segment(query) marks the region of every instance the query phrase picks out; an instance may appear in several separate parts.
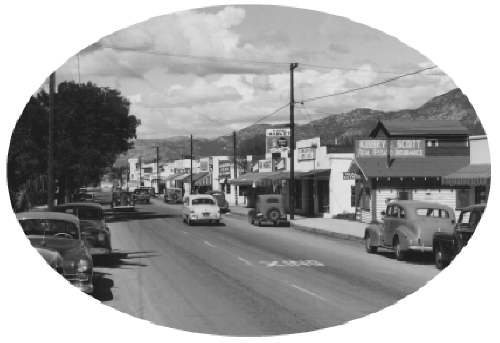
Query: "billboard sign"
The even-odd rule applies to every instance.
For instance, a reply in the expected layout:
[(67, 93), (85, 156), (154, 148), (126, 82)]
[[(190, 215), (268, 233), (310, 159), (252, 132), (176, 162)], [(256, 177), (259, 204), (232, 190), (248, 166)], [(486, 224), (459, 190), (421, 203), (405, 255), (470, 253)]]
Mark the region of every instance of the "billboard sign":
[[(417, 139), (398, 139), (390, 141), (390, 154), (391, 158), (418, 158), (425, 157), (425, 140)], [(355, 140), (355, 157), (387, 157), (387, 140), (366, 139), (368, 140)]]
[(200, 172), (209, 172), (209, 160), (207, 159), (205, 160), (200, 160)]
[(306, 147), (308, 148), (299, 148), (298, 151), (298, 159), (299, 161), (304, 160), (310, 160), (315, 159), (315, 153), (316, 149), (311, 147)]
[(231, 177), (231, 163), (229, 162), (224, 162), (220, 161), (223, 162), (219, 164), (219, 182), (223, 181), (225, 179), (230, 179)]
[(259, 172), (272, 172), (272, 160), (270, 159), (266, 159), (264, 160), (259, 160), (259, 168), (258, 166)]
[(276, 152), (289, 150), (290, 144), (290, 128), (281, 128), (279, 129), (266, 129), (266, 152)]

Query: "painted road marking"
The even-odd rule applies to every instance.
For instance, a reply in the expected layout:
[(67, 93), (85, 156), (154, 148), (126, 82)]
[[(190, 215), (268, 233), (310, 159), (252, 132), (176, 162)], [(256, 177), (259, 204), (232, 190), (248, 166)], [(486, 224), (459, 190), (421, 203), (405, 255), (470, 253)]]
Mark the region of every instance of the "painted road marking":
[(254, 265), (250, 262), (246, 260), (239, 257), (238, 258), (238, 259), (244, 262), (248, 265), (252, 266)]
[(182, 231), (183, 233), (189, 235), (191, 233), (184, 231)]
[(326, 299), (320, 296), (316, 295), (316, 294), (296, 285), (293, 285), (291, 284), (289, 285), (303, 292), (313, 296), (321, 300), (326, 301)]
[(215, 248), (217, 247), (213, 245), (208, 241), (204, 241), (205, 244), (214, 248)]
[(296, 266), (325, 266), (324, 264), (318, 261), (314, 260), (305, 260), (293, 261), (287, 260), (284, 260), (280, 261), (259, 261), (259, 263), (264, 265), (267, 267), (277, 267)]

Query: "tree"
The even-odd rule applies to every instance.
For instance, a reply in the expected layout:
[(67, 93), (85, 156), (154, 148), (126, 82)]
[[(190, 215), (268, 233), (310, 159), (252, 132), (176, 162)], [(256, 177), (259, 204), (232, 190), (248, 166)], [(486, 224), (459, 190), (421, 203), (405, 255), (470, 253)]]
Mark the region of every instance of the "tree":
[[(266, 152), (266, 138), (265, 134), (258, 134), (242, 140), (236, 143), (236, 153), (237, 163), (240, 168), (247, 169), (246, 160), (247, 156), (251, 155), (256, 156), (264, 156)], [(233, 161), (233, 157), (232, 154), (230, 160)]]
[[(64, 197), (79, 186), (97, 182), (108, 167), (112, 166), (118, 156), (134, 146), (128, 140), (136, 137), (136, 129), (140, 124), (140, 120), (129, 114), (129, 102), (117, 90), (100, 88), (90, 82), (86, 84), (76, 84), (72, 82), (64, 82), (58, 85), (58, 91), (54, 97), (54, 128), (55, 133), (54, 176), (58, 180), (59, 194), (58, 202), (64, 202)], [(42, 91), (31, 98), (16, 125), (11, 141), (8, 160), (9, 179), (8, 179), (11, 196), (20, 192), (29, 180), (35, 176), (46, 175), (48, 155), (48, 94)], [(25, 133), (30, 131), (29, 138)]]

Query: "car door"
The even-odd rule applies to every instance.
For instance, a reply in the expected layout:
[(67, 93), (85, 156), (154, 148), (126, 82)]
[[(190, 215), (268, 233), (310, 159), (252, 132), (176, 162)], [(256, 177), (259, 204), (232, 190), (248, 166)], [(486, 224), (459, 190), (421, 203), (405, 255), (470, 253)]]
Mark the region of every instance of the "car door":
[(386, 216), (384, 220), (384, 245), (389, 246), (393, 245), (392, 244), (392, 239), (395, 228), (394, 227), (394, 223), (397, 219), (398, 217), (398, 208), (400, 208), (396, 205), (391, 205), (387, 207), (387, 209)]

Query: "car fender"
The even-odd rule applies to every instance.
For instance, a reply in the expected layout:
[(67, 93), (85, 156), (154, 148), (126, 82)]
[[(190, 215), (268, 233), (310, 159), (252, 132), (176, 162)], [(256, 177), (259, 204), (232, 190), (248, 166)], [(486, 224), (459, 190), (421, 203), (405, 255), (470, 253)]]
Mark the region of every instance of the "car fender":
[(437, 232), (433, 234), (433, 238), (432, 242), (433, 252), (435, 252), (437, 246), (439, 246), (444, 260), (451, 261), (455, 254), (454, 243), (454, 238), (452, 234), (445, 232)]
[(398, 237), (400, 244), (401, 250), (408, 250), (409, 246), (411, 245), (415, 245), (417, 244), (415, 235), (409, 229), (404, 226), (400, 226), (394, 231), (393, 241), (396, 236)]
[(382, 232), (380, 225), (376, 225), (372, 224), (365, 228), (365, 238), (368, 233), (370, 236), (370, 245), (373, 246), (380, 246), (381, 244), (381, 230)]

